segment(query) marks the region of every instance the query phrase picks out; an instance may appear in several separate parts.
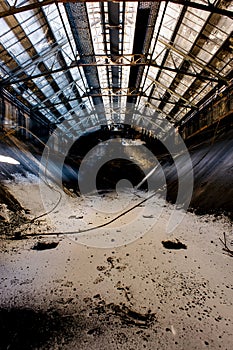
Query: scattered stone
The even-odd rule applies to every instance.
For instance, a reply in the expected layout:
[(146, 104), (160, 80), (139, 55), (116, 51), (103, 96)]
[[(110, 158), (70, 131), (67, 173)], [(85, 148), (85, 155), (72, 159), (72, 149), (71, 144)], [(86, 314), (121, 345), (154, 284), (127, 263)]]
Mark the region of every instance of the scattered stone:
[(93, 296), (93, 298), (98, 299), (102, 298), (101, 297), (100, 294), (97, 294)]
[(96, 335), (100, 335), (102, 333), (100, 328), (98, 327), (91, 329), (87, 331), (88, 336), (89, 335), (94, 335), (92, 336)]
[(59, 243), (60, 242), (37, 242), (33, 247), (32, 249), (35, 250), (43, 250), (52, 249), (56, 248)]
[(125, 305), (121, 306), (122, 305), (109, 304), (111, 305), (106, 305), (118, 316), (119, 316), (122, 322), (128, 324), (126, 325), (130, 325), (142, 328), (149, 328), (149, 327), (155, 320), (155, 314), (152, 314), (149, 310), (147, 313), (143, 314), (130, 309), (130, 308)]
[(83, 216), (80, 216), (72, 215), (67, 218), (69, 219), (83, 219)]
[(187, 249), (187, 246), (178, 240), (176, 238), (176, 241), (166, 240), (167, 241), (162, 241), (162, 243), (164, 247), (164, 248), (169, 249), (173, 249), (177, 250), (182, 249)]
[(102, 266), (97, 266), (97, 270), (99, 271), (103, 271), (106, 270), (106, 267), (101, 265)]

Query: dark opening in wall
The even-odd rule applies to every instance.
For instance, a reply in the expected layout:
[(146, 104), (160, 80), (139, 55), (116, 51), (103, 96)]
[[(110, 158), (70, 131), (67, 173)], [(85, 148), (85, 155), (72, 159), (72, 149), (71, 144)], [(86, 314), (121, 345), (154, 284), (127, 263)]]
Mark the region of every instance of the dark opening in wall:
[[(137, 130), (127, 125), (117, 127), (103, 127), (99, 130), (82, 136), (73, 144), (65, 160), (63, 171), (63, 185), (67, 188), (77, 193), (80, 193), (80, 182), (84, 181), (92, 183), (84, 192), (116, 190), (116, 186), (120, 186), (132, 188), (137, 186), (156, 166), (159, 163), (158, 169), (148, 178), (152, 186), (148, 187), (148, 182), (146, 179), (138, 189), (146, 191), (149, 190), (159, 190), (158, 184), (161, 184), (164, 176), (172, 174), (172, 182), (168, 187), (167, 200), (175, 201), (177, 193), (177, 182), (176, 169), (172, 157), (168, 152), (164, 145), (149, 132), (145, 130)], [(119, 146), (119, 153), (111, 152), (114, 144)], [(96, 177), (94, 184), (90, 179), (94, 172)], [(86, 173), (82, 173), (81, 169), (84, 163)], [(91, 156), (87, 156), (94, 150)], [(111, 146), (107, 147), (108, 142)], [(121, 180), (127, 180), (122, 182)]]
[[(98, 190), (115, 190), (118, 183), (122, 189), (130, 186), (129, 183), (134, 187), (138, 185), (142, 181), (146, 174), (133, 162), (129, 160), (123, 159), (114, 159), (104, 164), (99, 170), (96, 180), (96, 186)], [(141, 187), (142, 189), (147, 190), (147, 180)], [(126, 181), (120, 181), (122, 180), (128, 180)]]

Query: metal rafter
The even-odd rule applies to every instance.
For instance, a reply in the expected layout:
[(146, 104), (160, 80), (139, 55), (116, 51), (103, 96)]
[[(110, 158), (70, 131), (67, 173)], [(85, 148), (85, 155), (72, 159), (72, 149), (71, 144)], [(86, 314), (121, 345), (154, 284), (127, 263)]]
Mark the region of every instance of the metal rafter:
[[(223, 45), (223, 47), (220, 47), (218, 51), (213, 57), (210, 63), (210, 65), (212, 61), (217, 60), (215, 59), (219, 56), (217, 55), (223, 54), (224, 56), (224, 52), (222, 53), (223, 50), (222, 50), (226, 43), (227, 42), (232, 38), (232, 35), (230, 34), (227, 39)], [(184, 95), (187, 98), (189, 98), (192, 92), (197, 86), (197, 81), (194, 81), (189, 87)], [(232, 84), (232, 70), (231, 73), (230, 72), (229, 77), (226, 77), (228, 84), (225, 86), (230, 87)], [(171, 115), (175, 115), (176, 111), (177, 113), (177, 109), (175, 106), (174, 109), (171, 110)], [(202, 102), (202, 99), (198, 104), (198, 106), (200, 106)], [(213, 88), (211, 89), (214, 93), (215, 88), (214, 85)], [(199, 81), (199, 85), (201, 83), (200, 79)], [(218, 84), (218, 86), (221, 86), (221, 84)], [(233, 61), (233, 58), (230, 60)], [(209, 94), (211, 93), (210, 91)]]
[[(160, 82), (156, 80), (152, 80), (151, 85), (149, 85), (147, 89), (144, 91), (147, 92), (145, 91), (151, 87), (149, 86), (154, 86), (155, 89), (155, 86), (159, 86), (161, 87), (172, 95), (173, 95), (178, 98), (186, 102), (188, 106), (190, 106), (194, 108), (196, 108), (196, 106), (189, 101), (189, 100), (185, 98), (181, 95), (174, 91), (168, 88), (167, 86)], [(150, 93), (149, 97), (150, 95), (149, 99), (153, 97), (153, 95), (152, 97)], [(162, 101), (162, 96), (161, 99)]]
[[(61, 50), (61, 47), (67, 42), (58, 43), (52, 31), (42, 8), (39, 13), (40, 17), (40, 21), (44, 22), (47, 29), (47, 34), (52, 42), (52, 49), (46, 52), (41, 56), (37, 53), (32, 44), (31, 45), (32, 49), (30, 51), (31, 60), (18, 70), (18, 68), (13, 71), (14, 76), (23, 76), (27, 75), (26, 71), (32, 69), (32, 72), (36, 70), (36, 69), (41, 70), (42, 74), (47, 70), (46, 66), (48, 63), (48, 57), (49, 59), (53, 58), (52, 66), (59, 62), (60, 65), (65, 65), (66, 63), (63, 55), (65, 55), (64, 51)], [(75, 97), (75, 101), (79, 102), (74, 110), (70, 104), (69, 99), (64, 95), (63, 90), (57, 85), (56, 80), (52, 76), (50, 71), (50, 74), (44, 74), (44, 75), (53, 89), (55, 95), (59, 96), (62, 102), (58, 106), (66, 106), (68, 112), (66, 113), (72, 116), (78, 109), (82, 110), (85, 108), (76, 85), (73, 86), (72, 92)], [(50, 98), (46, 98), (46, 96), (42, 96), (42, 91), (37, 86), (33, 87), (35, 83), (29, 78), (28, 83), (29, 88), (33, 89), (34, 94), (37, 90), (41, 93), (39, 97), (41, 101), (37, 106), (44, 106), (46, 113), (50, 114), (50, 120), (59, 119), (61, 115), (61, 113), (51, 101)], [(20, 24), (16, 24), (13, 30), (17, 31), (18, 26), (20, 29), (20, 42), (22, 41), (25, 45), (29, 40), (23, 29)], [(67, 81), (71, 83), (71, 85), (74, 81), (68, 69), (65, 74)], [(17, 87), (21, 90), (21, 85)], [(18, 35), (18, 32), (15, 32), (16, 36)], [(37, 107), (37, 112), (39, 110)], [(16, 21), (16, 18), (13, 19)], [(27, 85), (24, 86), (27, 88)], [(44, 64), (46, 61), (46, 65)], [(12, 24), (12, 18), (11, 21)]]
[[(213, 77), (213, 76), (219, 79), (219, 83), (227, 84), (228, 83), (226, 79), (218, 74), (213, 70), (210, 69), (196, 59), (197, 54), (200, 50), (203, 44), (203, 40), (201, 45), (198, 45), (200, 39), (202, 35), (209, 23), (212, 17), (211, 13), (206, 20), (204, 25), (201, 31), (190, 48), (189, 53), (185, 53), (181, 50), (176, 48), (173, 43), (176, 39), (176, 36), (169, 42), (166, 40), (160, 38), (159, 40), (164, 46), (167, 50), (170, 49), (170, 57), (174, 54), (179, 56), (177, 57), (183, 57), (183, 61), (179, 67), (180, 72), (174, 77), (169, 87), (172, 91), (176, 89), (176, 87), (183, 77), (188, 74), (184, 72), (189, 72), (191, 68), (195, 73), (197, 69), (198, 70), (202, 69), (200, 76), (195, 77), (195, 81), (202, 82), (204, 80), (200, 77), (204, 74), (203, 73)], [(163, 109), (166, 104), (169, 101), (170, 95), (169, 93), (165, 93), (163, 100), (159, 103), (159, 108)], [(178, 113), (179, 109), (179, 102), (173, 110), (175, 109)], [(215, 5), (218, 6), (221, 4), (221, 0)], [(186, 98), (189, 98), (186, 93)], [(219, 17), (219, 15), (214, 15)], [(177, 36), (179, 32), (178, 30)]]
[[(165, 14), (167, 9), (168, 3), (169, 2), (166, 2), (163, 10), (162, 13), (159, 24), (157, 31), (157, 33), (154, 33), (155, 38), (154, 43), (153, 49), (152, 49), (150, 62), (152, 63), (152, 58), (154, 54), (156, 47), (159, 35), (160, 32), (162, 27)], [(145, 74), (144, 81), (142, 85), (142, 90), (144, 90), (146, 81), (149, 74), (150, 68), (150, 66), (148, 66)], [(137, 102), (137, 106), (140, 102), (140, 97)], [(158, 68), (160, 68), (159, 66)]]
[[(140, 1), (138, 4), (136, 20), (134, 37), (133, 42), (133, 52), (134, 54), (138, 52), (143, 54), (143, 48), (147, 33), (149, 17), (151, 8), (151, 6), (145, 7), (141, 6), (141, 5)], [(130, 68), (129, 81), (129, 88), (134, 85), (136, 90), (138, 89), (137, 82), (137, 78), (139, 74), (139, 67), (135, 65)], [(127, 100), (128, 103), (134, 103), (136, 102), (136, 98), (134, 97), (128, 97)], [(138, 56), (138, 57), (141, 61), (141, 56)]]
[[(102, 19), (101, 24), (103, 32), (103, 37), (104, 51), (106, 55), (106, 57), (104, 59), (105, 63), (107, 60), (107, 38), (106, 31), (107, 33), (106, 22), (106, 18), (105, 14), (104, 5), (103, 3), (100, 3), (101, 19)], [(106, 67), (106, 70), (108, 86), (110, 86), (110, 69), (107, 65)], [(109, 101), (111, 104), (111, 98), (109, 95)], [(97, 56), (100, 57), (97, 55), (96, 54), (96, 59), (97, 61)]]
[(207, 66), (203, 64), (196, 59), (190, 55), (183, 52), (179, 49), (174, 46), (174, 44), (171, 44), (169, 43), (165, 40), (161, 38), (159, 38), (159, 41), (169, 49), (177, 53), (183, 57), (185, 61), (190, 62), (202, 69), (202, 70), (207, 72), (226, 84), (228, 84), (228, 80), (224, 77), (223, 77), (215, 71)]
[[(67, 3), (65, 6), (73, 35), (77, 49), (80, 55), (84, 54), (85, 56), (83, 59), (85, 64), (91, 63), (90, 60), (89, 55), (94, 57), (94, 49), (91, 34), (90, 27), (86, 5), (83, 3)], [(99, 90), (100, 86), (99, 78), (97, 68), (92, 66), (84, 66), (84, 71), (89, 88), (93, 88)], [(96, 106), (96, 104), (102, 104), (103, 102), (101, 97), (97, 98), (93, 98), (93, 102)]]
[[(43, 92), (39, 89), (37, 87), (32, 80), (30, 83), (30, 90), (32, 90), (33, 89), (35, 96), (41, 100), (45, 99), (46, 97)], [(25, 99), (21, 96), (22, 92), (27, 89), (27, 86), (23, 84), (17, 88), (21, 91), (21, 92), (18, 98), (20, 101), (25, 103)], [(18, 63), (7, 51), (7, 55), (4, 55), (5, 58), (9, 56), (11, 60), (11, 65), (12, 67), (12, 63), (15, 69), (18, 65)], [(54, 117), (58, 117), (60, 114), (57, 110), (56, 112), (55, 110)], [(49, 102), (47, 102), (47, 107), (49, 108), (50, 106)], [(12, 76), (12, 72), (8, 73)], [(11, 88), (11, 84), (9, 84), (9, 88)], [(0, 86), (2, 90), (3, 87), (4, 86)], [(14, 95), (16, 95), (16, 92), (14, 92)], [(28, 103), (25, 104), (28, 105)]]
[[(73, 54), (74, 52), (72, 49), (72, 44), (69, 37), (61, 12), (59, 7), (58, 4), (56, 4), (57, 10), (59, 14), (59, 18), (60, 18), (62, 25), (64, 29), (67, 41), (71, 48)], [(76, 95), (78, 103), (81, 104), (82, 104), (82, 100), (81, 100), (79, 91), (76, 85), (74, 85), (73, 89), (73, 93)], [(74, 80), (70, 71), (71, 70), (69, 70), (66, 75), (69, 82), (69, 83), (73, 84)], [(65, 65), (65, 56), (68, 54), (66, 54), (63, 49), (61, 53), (60, 51), (60, 55)], [(83, 83), (84, 83), (82, 76), (82, 75), (79, 70), (79, 72), (80, 76)], [(82, 109), (85, 109), (85, 105), (83, 105)]]
[[(81, 67), (97, 67), (106, 66), (104, 67), (119, 66), (123, 67), (126, 66), (145, 66), (150, 67), (150, 66), (168, 71), (174, 72), (185, 75), (198, 78), (202, 80), (217, 82), (220, 80), (224, 80), (224, 78), (214, 77), (216, 78), (211, 77), (203, 72), (202, 74), (198, 73), (188, 72), (177, 67), (172, 67), (160, 65), (157, 64), (156, 61), (148, 59), (151, 55), (135, 54), (130, 55), (122, 55), (118, 57), (117, 61), (113, 62), (110, 61), (110, 57), (107, 55), (87, 55), (92, 61), (88, 63), (84, 63), (82, 58), (79, 60), (74, 60), (69, 66), (67, 64), (56, 69), (48, 69), (44, 72), (37, 74), (27, 75), (25, 78), (24, 70), (28, 67), (33, 67), (34, 61), (24, 68), (20, 68), (19, 70), (16, 70), (16, 74), (14, 76), (4, 79), (0, 82), (0, 86), (4, 87), (22, 82), (24, 82), (44, 76), (54, 74), (60, 72), (66, 72), (72, 68)], [(35, 69), (39, 63), (43, 61), (43, 55), (36, 61), (35, 59)], [(24, 75), (23, 77), (14, 79), (21, 74)], [(54, 63), (56, 60), (56, 53), (53, 57)], [(45, 54), (49, 56), (50, 52)], [(83, 55), (80, 57), (84, 57)]]
[[(41, 58), (30, 40), (25, 33), (23, 28), (17, 20), (15, 16), (10, 17), (10, 25), (14, 24), (13, 32), (23, 46), (25, 51), (29, 52), (31, 59), (31, 63), (26, 64), (24, 68), (16, 69), (12, 72), (15, 76), (22, 74), (24, 77), (27, 76), (26, 70), (30, 68), (35, 60), (36, 62), (35, 68), (37, 68), (42, 72), (47, 70), (46, 66)], [(63, 62), (63, 64), (65, 63), (59, 49), (62, 45), (59, 45), (54, 37), (51, 29), (44, 14), (43, 9), (39, 10), (40, 19), (46, 26), (48, 30), (47, 34), (52, 41), (55, 46), (50, 52), (46, 52), (45, 55), (48, 59), (47, 54), (53, 54), (56, 49), (56, 45), (59, 47), (56, 53), (58, 60)], [(51, 86), (55, 92), (60, 92), (60, 89), (56, 82), (53, 78), (51, 74), (47, 74), (46, 78), (48, 82)], [(37, 86), (35, 82), (28, 80), (29, 86), (34, 91), (40, 91), (40, 93), (38, 97), (44, 100), (44, 96), (41, 96), (41, 91)], [(63, 99), (63, 103), (67, 109), (71, 109), (71, 107), (66, 99), (65, 94), (64, 96), (61, 91), (61, 98)], [(47, 105), (51, 107), (50, 100), (46, 100)], [(59, 110), (56, 112), (60, 114)], [(26, 84), (24, 88), (27, 88)], [(77, 98), (81, 98), (78, 95)], [(7, 22), (9, 19), (6, 19)], [(71, 78), (69, 75), (69, 79)], [(30, 50), (27, 49), (30, 48)]]
[[(182, 21), (185, 15), (187, 8), (188, 7), (184, 6), (183, 7), (179, 16), (177, 22), (175, 26), (175, 28), (172, 34), (171, 41), (171, 42), (174, 41), (175, 38), (180, 27), (182, 23)], [(167, 50), (165, 52), (162, 62), (162, 68), (160, 69), (159, 70), (156, 76), (155, 82), (156, 81), (158, 82), (159, 80), (163, 70), (163, 65), (164, 67), (169, 54), (169, 49), (167, 46)], [(150, 97), (152, 96), (153, 96), (154, 90), (154, 86), (153, 86), (150, 93)], [(159, 37), (157, 37), (157, 40), (160, 41)], [(167, 93), (170, 91), (166, 90), (166, 94)], [(155, 46), (157, 43), (156, 41)], [(148, 101), (150, 101), (150, 98), (149, 99)]]
[[(58, 88), (54, 91), (60, 93), (60, 96), (63, 101), (64, 101), (64, 105), (65, 105), (68, 111), (71, 110), (72, 110), (72, 106), (70, 105), (66, 96), (63, 92), (59, 86), (56, 87)], [(49, 35), (52, 39), (55, 44), (57, 41), (55, 37), (48, 21), (45, 14), (43, 9), (41, 9), (43, 15), (43, 19), (45, 22), (47, 26), (49, 33)], [(66, 65), (66, 62), (63, 55), (64, 52), (62, 50), (58, 50), (56, 55), (57, 57), (57, 61), (62, 65)], [(65, 76), (68, 82), (71, 83), (73, 82), (73, 78), (72, 77), (69, 70), (65, 72)], [(80, 96), (78, 89), (76, 89), (73, 91), (76, 97), (78, 102), (80, 103), (82, 102)]]
[[(132, 97), (139, 97), (139, 96), (143, 97), (148, 98), (147, 94), (143, 92), (128, 92), (128, 88), (120, 88), (117, 92), (113, 93), (111, 89), (106, 88), (102, 89), (101, 89), (101, 93), (97, 94), (96, 93), (94, 94), (91, 92), (87, 94), (83, 94), (82, 97), (83, 98), (90, 96), (88, 97), (97, 97), (104, 96), (108, 97), (110, 96), (127, 97), (131, 96)], [(44, 101), (42, 104), (39, 104), (33, 107), (32, 110), (38, 110), (45, 109), (48, 107), (44, 106), (43, 105)], [(178, 104), (182, 107), (189, 108), (193, 108), (193, 107), (189, 105), (191, 104), (189, 103), (184, 104), (180, 103)], [(59, 101), (57, 102), (53, 102), (52, 105), (54, 106), (63, 104), (61, 103), (63, 102)], [(177, 105), (177, 101), (169, 101), (168, 103), (173, 105)], [(151, 100), (160, 101), (161, 101), (161, 98), (152, 97)], [(76, 98), (68, 98), (69, 102), (73, 101), (77, 101)], [(78, 105), (81, 109), (82, 104)]]
[[(111, 65), (112, 77), (112, 86), (113, 92), (114, 90), (119, 88), (120, 68), (120, 66), (114, 64), (115, 60), (117, 62), (119, 55), (119, 41), (120, 35), (119, 31), (120, 27), (120, 10), (119, 3), (114, 3), (110, 2), (108, 3), (109, 25), (110, 46), (111, 58), (111, 62), (113, 62), (112, 67)], [(113, 98), (113, 108), (118, 102), (118, 98)]]
[[(47, 102), (48, 100), (54, 107), (54, 102), (52, 102), (54, 99), (59, 98), (60, 100), (60, 95), (65, 92), (66, 92), (66, 90), (70, 91), (77, 87), (77, 83), (82, 79), (80, 78), (79, 80), (70, 82), (70, 83), (63, 88), (58, 91), (57, 91), (42, 101), (43, 104)], [(77, 101), (77, 97), (73, 97), (71, 98), (66, 96), (66, 98), (68, 102), (73, 101)], [(32, 107), (34, 108), (31, 109), (35, 109), (38, 108), (39, 104)], [(81, 102), (80, 105), (85, 105), (83, 104), (85, 103)], [(79, 94), (79, 98), (81, 101), (81, 96)], [(64, 102), (60, 101), (59, 104), (61, 104)]]
[[(56, 3), (76, 3), (81, 2), (79, 3), (90, 2), (105, 2), (106, 0), (51, 0), (45, 0), (39, 1), (39, 0), (34, 3), (29, 4), (27, 5), (15, 6), (11, 6), (6, 10), (0, 12), (0, 19), (1, 17), (5, 17), (19, 13), (25, 11), (31, 10)], [(170, 0), (170, 2), (171, 2), (188, 6), (194, 8), (213, 13), (217, 13), (231, 18), (233, 17), (233, 15), (232, 11), (229, 11), (223, 8), (219, 8), (211, 4), (205, 5), (197, 2), (184, 0)], [(154, 2), (160, 2), (165, 1), (167, 0), (154, 0)], [(127, 0), (118, 0), (118, 2), (124, 2)], [(133, 1), (138, 1), (136, 0), (130, 0)]]
[[(208, 94), (211, 86), (227, 84), (229, 81), (225, 73), (230, 70), (223, 66), (225, 61), (229, 65), (229, 51), (232, 44), (232, 39), (227, 29), (222, 29), (223, 34), (216, 32), (215, 38), (217, 47), (213, 51), (212, 57), (207, 65), (196, 57), (199, 50), (205, 51), (198, 39), (204, 33), (206, 40), (210, 39), (207, 25), (215, 26), (215, 18), (223, 20), (223, 10), (228, 13), (228, 18), (232, 12), (221, 8), (225, 5), (223, 0), (215, 1), (214, 5), (205, 5), (189, 1), (169, 1), (180, 6), (168, 6), (167, 16), (174, 19), (171, 35), (166, 35), (166, 25), (162, 25), (154, 32), (156, 12), (151, 11), (153, 5), (158, 8), (158, 2), (164, 1), (139, 2), (139, 6), (150, 11), (148, 19), (145, 23), (140, 50), (134, 50), (133, 54), (123, 54), (124, 46), (131, 48), (121, 37), (122, 29), (124, 25), (125, 11), (120, 0), (116, 3), (111, 1), (107, 4), (102, 1), (98, 2), (100, 12), (93, 12), (91, 18), (84, 0), (38, 1), (27, 5), (38, 5), (38, 8), (51, 4), (56, 3), (57, 11), (64, 8), (58, 2), (66, 3), (65, 7), (75, 40), (77, 48), (73, 47), (66, 32), (65, 43), (58, 46), (56, 40), (57, 36), (53, 38), (53, 25), (43, 8), (39, 11), (34, 11), (37, 20), (39, 12), (45, 14), (40, 20), (41, 28), (49, 28), (44, 38), (48, 37), (53, 39), (54, 51), (44, 52), (44, 56), (39, 57), (33, 42), (29, 46), (30, 36), (22, 31), (19, 42), (23, 42), (26, 51), (33, 61), (21, 64), (17, 60), (6, 45), (7, 49), (2, 51), (3, 62), (2, 67), (2, 79), (0, 83), (0, 87), (7, 87), (9, 91), (27, 88), (31, 96), (42, 101), (35, 106), (35, 110), (42, 110), (61, 121), (65, 120), (69, 123), (69, 116), (76, 118), (76, 113), (83, 110), (83, 103), (88, 100), (97, 104), (108, 101), (107, 96), (112, 107), (106, 111), (111, 118), (117, 106), (122, 108), (122, 101), (131, 100), (138, 101), (141, 97), (144, 104), (146, 99), (156, 102), (152, 106), (159, 113), (175, 122), (184, 115), (184, 110), (179, 108), (191, 109), (196, 108), (196, 104), (190, 102), (190, 98), (196, 98), (200, 107), (200, 99), (203, 95), (202, 86)], [(181, 42), (185, 40), (181, 25), (188, 27), (184, 14), (192, 14), (191, 7), (205, 10), (210, 12), (208, 19), (202, 22), (200, 17), (199, 34), (191, 44), (192, 48), (183, 52)], [(36, 86), (36, 78), (45, 77), (53, 90), (47, 91), (45, 96), (42, 91), (44, 87), (42, 83), (41, 89)], [(162, 46), (161, 53), (154, 59), (153, 51), (148, 53), (153, 33), (156, 38), (155, 45)], [(88, 85), (84, 83), (79, 87), (78, 80), (74, 81), (73, 76), (82, 66)], [(64, 73), (68, 83), (65, 88), (60, 88), (55, 74), (60, 72)], [(122, 75), (122, 70), (128, 73), (129, 69), (123, 67), (130, 67), (131, 72), (135, 72), (133, 82), (126, 87), (127, 81)], [(95, 13), (99, 19), (96, 28), (99, 39), (93, 42), (94, 31), (90, 27), (90, 22), (95, 26)], [(145, 83), (146, 89), (140, 88), (142, 72), (147, 68)], [(66, 56), (65, 47), (68, 42), (72, 50), (73, 58)], [(62, 115), (59, 111), (59, 106), (66, 105), (67, 112)], [(98, 74), (103, 73), (105, 69), (99, 67), (106, 67), (106, 75), (103, 80), (99, 79)], [(106, 37), (106, 28), (109, 32), (109, 49), (107, 52)], [(140, 33), (139, 25), (142, 21), (136, 21), (135, 33)], [(17, 7), (17, 0), (10, 10), (18, 11), (21, 6)], [(59, 12), (64, 31), (66, 27), (63, 16)], [(154, 86), (150, 94), (146, 94), (150, 86)], [(12, 32), (18, 25), (14, 26), (9, 22)], [(222, 67), (216, 73), (214, 66)], [(177, 73), (161, 75), (166, 71)], [(98, 11), (97, 5), (91, 5), (94, 10)], [(19, 26), (24, 28), (22, 23), (27, 20), (23, 19)], [(208, 22), (213, 15), (213, 24)], [(229, 35), (227, 42), (224, 33)], [(189, 81), (186, 76), (194, 77)], [(139, 35), (135, 34), (135, 43)], [(106, 46), (100, 41), (101, 36)], [(195, 27), (196, 33), (198, 33), (198, 26)], [(218, 43), (222, 39), (222, 46)], [(133, 37), (132, 30), (129, 36)], [(174, 14), (178, 8), (177, 16)], [(227, 56), (222, 56), (225, 51)], [(207, 83), (213, 81), (213, 85)], [(163, 34), (169, 38), (162, 37)]]

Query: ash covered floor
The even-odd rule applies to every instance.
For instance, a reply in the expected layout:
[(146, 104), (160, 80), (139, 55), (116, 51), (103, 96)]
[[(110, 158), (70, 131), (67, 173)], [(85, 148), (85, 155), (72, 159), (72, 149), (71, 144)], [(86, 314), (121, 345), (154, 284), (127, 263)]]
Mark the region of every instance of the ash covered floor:
[[(166, 225), (174, 208), (157, 197), (151, 199), (150, 205), (138, 208), (144, 220), (144, 224), (137, 226), (137, 232), (144, 229), (146, 220), (153, 223), (153, 227), (147, 226), (147, 232), (136, 238), (133, 226), (123, 233), (124, 242), (119, 240), (119, 246), (114, 248), (111, 231), (121, 234), (119, 226), (131, 219), (132, 213), (121, 218), (119, 223), (85, 233), (81, 238), (76, 234), (42, 237), (47, 232), (76, 231), (87, 226), (93, 226), (93, 213), (103, 200), (114, 206), (117, 200), (126, 202), (130, 194), (123, 191), (118, 199), (114, 193), (105, 194), (100, 203), (99, 197), (92, 196), (84, 206), (81, 198), (64, 197), (51, 216), (42, 218), (25, 228), (24, 234), (39, 233), (41, 236), (31, 236), (17, 240), (8, 240), (9, 236), (1, 239), (0, 268), (0, 328), (1, 332), (0, 349), (161, 349), (231, 349), (233, 345), (233, 298), (232, 257), (224, 250), (220, 239), (224, 231), (230, 247), (233, 239), (231, 223), (225, 216), (209, 215), (197, 216), (192, 213), (186, 213), (182, 222), (171, 235), (166, 232)], [(19, 199), (22, 206), (31, 209), (30, 214), (24, 214), (28, 219), (43, 211), (38, 184), (36, 177), (24, 178), (19, 177), (17, 182), (5, 184), (14, 196)], [(176, 239), (184, 245), (181, 249), (166, 249), (162, 242)], [(144, 194), (139, 191), (134, 195), (134, 201), (140, 201)], [(154, 221), (156, 211), (161, 205), (163, 208), (160, 217)], [(39, 241), (45, 249), (36, 249)], [(100, 214), (99, 223), (103, 220)], [(48, 243), (58, 243), (51, 246)]]
[[(190, 212), (185, 213), (181, 224), (171, 233), (167, 233), (166, 228), (173, 212), (182, 216), (183, 212), (176, 210), (173, 205), (156, 196), (141, 204), (147, 194), (142, 191), (105, 192), (98, 196), (75, 197), (55, 191), (39, 180), (31, 170), (35, 168), (34, 157), (26, 150), (23, 157), (26, 163), (20, 173), (4, 166), (1, 174), (3, 178), (8, 178), (1, 190), (4, 197), (1, 205), (0, 300), (0, 349), (7, 349), (144, 349), (233, 349), (233, 280), (232, 271), (233, 257), (225, 250), (221, 240), (225, 235), (228, 248), (233, 249), (232, 221), (218, 211), (213, 215), (196, 215)], [(107, 225), (94, 229), (101, 224), (110, 222), (113, 218), (138, 203), (136, 208)], [(51, 214), (33, 220), (51, 209)], [(55, 235), (42, 236), (50, 231)]]

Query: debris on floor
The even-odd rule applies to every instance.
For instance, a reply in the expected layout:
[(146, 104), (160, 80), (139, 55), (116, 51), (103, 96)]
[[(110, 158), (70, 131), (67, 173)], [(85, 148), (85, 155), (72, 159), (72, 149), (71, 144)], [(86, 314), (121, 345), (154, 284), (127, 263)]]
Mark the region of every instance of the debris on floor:
[(176, 241), (166, 240), (167, 241), (162, 241), (162, 243), (164, 247), (164, 248), (169, 249), (173, 249), (177, 250), (182, 249), (187, 249), (187, 246), (178, 240), (176, 238)]
[[(167, 202), (165, 207), (156, 197), (151, 198), (150, 205), (142, 207), (138, 213), (132, 212), (113, 223), (115, 234), (110, 237), (116, 239), (126, 226), (123, 242), (132, 234), (131, 244), (101, 248), (92, 244), (93, 240), (98, 243), (98, 236), (108, 239), (111, 232), (111, 226), (89, 232), (84, 241), (80, 233), (74, 235), (80, 240), (75, 242), (72, 235), (63, 233), (86, 228), (90, 222), (97, 225), (115, 216), (115, 208), (122, 208), (121, 203), (126, 203), (129, 197), (124, 191), (118, 198), (114, 193), (108, 193), (103, 197), (91, 196), (87, 202), (80, 198), (63, 198), (59, 206), (42, 220), (31, 221), (35, 216), (45, 212), (37, 182), (28, 181), (27, 186), (22, 182), (8, 184), (15, 197), (20, 199), (24, 208), (30, 208), (31, 212), (28, 216), (22, 211), (26, 221), (19, 220), (18, 213), (9, 212), (11, 223), (0, 222), (1, 241), (0, 258), (0, 349), (31, 349), (46, 350), (50, 349), (111, 350), (139, 350), (144, 349), (149, 350), (208, 349), (215, 350), (232, 348), (232, 266), (228, 262), (229, 258), (222, 253), (223, 246), (219, 239), (225, 231), (227, 248), (232, 249), (232, 222), (225, 216), (217, 218), (213, 215), (196, 216), (195, 213), (186, 213), (182, 222), (170, 236), (165, 229), (174, 207)], [(9, 239), (18, 229), (26, 239)], [(161, 203), (163, 209), (160, 217), (156, 221), (158, 204)], [(112, 211), (107, 214), (101, 212), (102, 204)], [(63, 232), (62, 236), (52, 235), (45, 236), (50, 232)], [(144, 232), (140, 239), (134, 234), (138, 232)], [(48, 197), (49, 209), (53, 206)], [(139, 200), (133, 197), (133, 205)], [(148, 222), (148, 229), (145, 233), (145, 228)], [(171, 249), (181, 249), (175, 252)], [(138, 195), (143, 195), (141, 190)]]
[(149, 328), (149, 327), (155, 320), (155, 314), (152, 314), (149, 310), (147, 313), (143, 314), (132, 310), (126, 306), (124, 304), (123, 306), (117, 305), (111, 305), (111, 309), (113, 310), (115, 314), (121, 318), (122, 322), (128, 324), (126, 325), (131, 325), (142, 328)]
[(219, 238), (220, 242), (224, 245), (223, 250), (228, 253), (228, 255), (233, 257), (233, 250), (228, 247), (226, 236), (225, 232), (223, 233), (224, 239), (223, 241), (221, 238)]
[(57, 247), (59, 243), (60, 242), (37, 242), (33, 247), (32, 249), (35, 250), (42, 250), (53, 249)]

